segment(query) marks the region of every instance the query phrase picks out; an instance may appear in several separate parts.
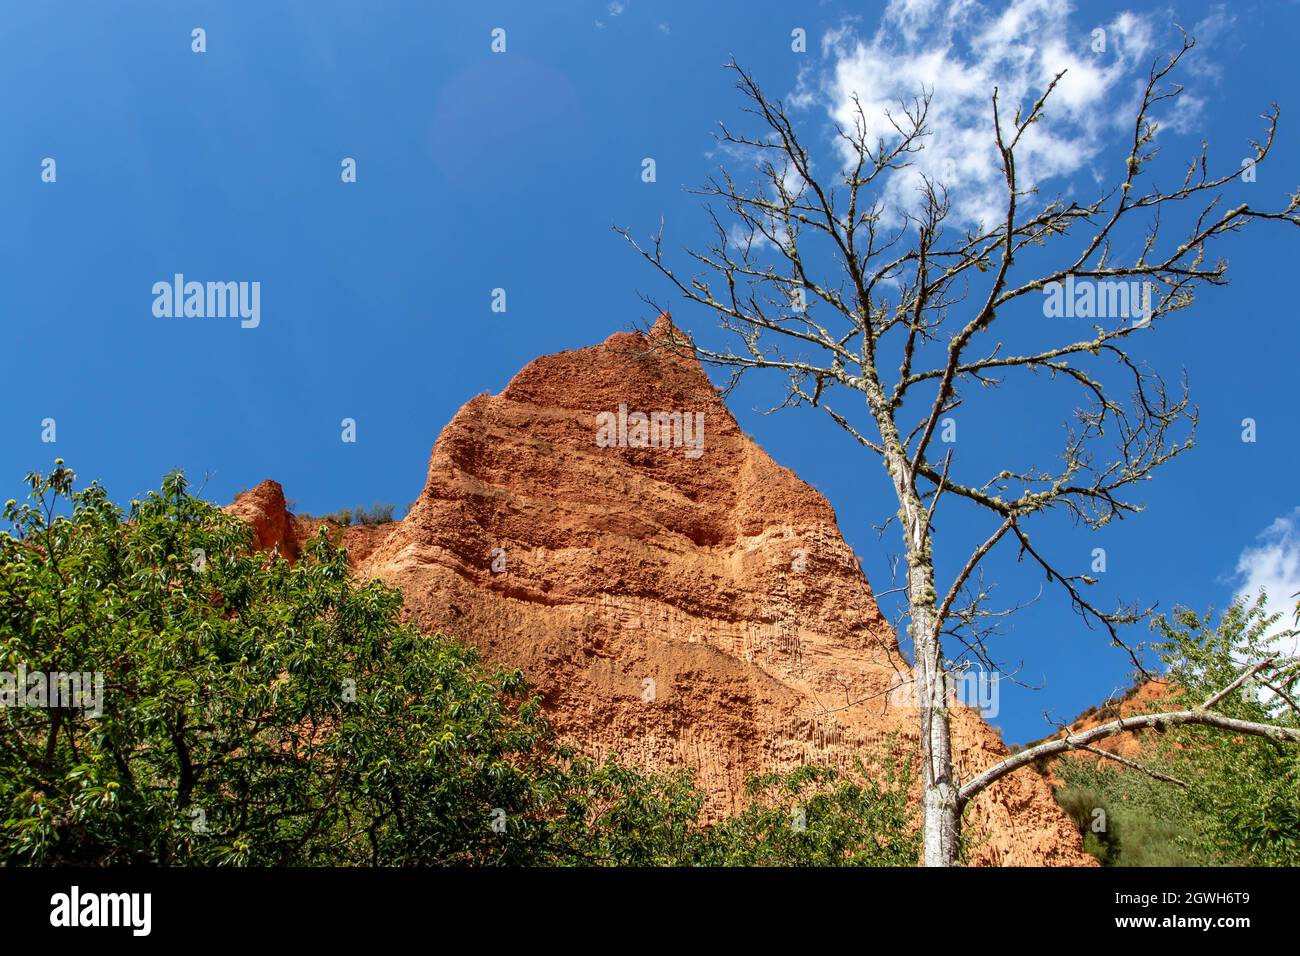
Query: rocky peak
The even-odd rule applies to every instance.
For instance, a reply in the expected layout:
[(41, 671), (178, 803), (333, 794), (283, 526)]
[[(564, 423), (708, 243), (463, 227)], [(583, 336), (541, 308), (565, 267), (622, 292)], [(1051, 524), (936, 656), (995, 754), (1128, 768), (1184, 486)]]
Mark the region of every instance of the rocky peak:
[[(740, 806), (748, 776), (818, 762), (851, 771), (857, 758), (915, 748), (915, 713), (897, 691), (911, 673), (826, 499), (746, 437), (665, 312), (647, 334), (620, 332), (592, 347), (540, 357), (522, 369), (499, 395), (473, 398), (442, 431), (432, 451), (425, 488), (409, 514), (353, 560), (359, 574), (378, 577), (404, 590), (408, 614), (425, 629), (441, 631), (478, 646), (490, 661), (524, 668), (561, 733), (594, 755), (616, 753), (649, 769), (695, 768), (714, 817)], [(982, 864), (1090, 864), (1078, 837), (1037, 772), (1027, 768), (998, 783), (972, 805), (969, 820), (984, 838), (973, 855)], [(1007, 752), (998, 736), (975, 712), (960, 707), (954, 715), (960, 773), (967, 778)]]
[(254, 538), (254, 547), (259, 550), (278, 549), (280, 553), (290, 560), (296, 560), (299, 554), (299, 544), (287, 507), (286, 499), (281, 484), (268, 478), (252, 489), (241, 493), (226, 510), (248, 522), (252, 527)]

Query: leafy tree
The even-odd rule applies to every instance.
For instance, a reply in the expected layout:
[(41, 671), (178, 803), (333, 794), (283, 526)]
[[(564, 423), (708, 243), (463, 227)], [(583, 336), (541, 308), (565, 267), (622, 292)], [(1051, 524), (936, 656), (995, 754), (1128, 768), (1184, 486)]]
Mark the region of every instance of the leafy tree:
[[(446, 862), (515, 858), (528, 852), (540, 828), (532, 823), (553, 767), (545, 761), (548, 731), (518, 671), (482, 675), (468, 649), (398, 624), (401, 595), (377, 583), (360, 584), (351, 579), (345, 554), (318, 535), (297, 565), (253, 553), (245, 524), (187, 493), (184, 477), (174, 473), (124, 515), (97, 484), (73, 493), (72, 473), (60, 464), (49, 476), (31, 475), (32, 503), (5, 507), (14, 531), (0, 539), (0, 646), (6, 671), (99, 671), (106, 678), (102, 716), (74, 708), (8, 708), (3, 714), (4, 857), (51, 862), (261, 863)], [(490, 825), (502, 815), (517, 828), (506, 841)], [(70, 495), (71, 514), (56, 513)]]

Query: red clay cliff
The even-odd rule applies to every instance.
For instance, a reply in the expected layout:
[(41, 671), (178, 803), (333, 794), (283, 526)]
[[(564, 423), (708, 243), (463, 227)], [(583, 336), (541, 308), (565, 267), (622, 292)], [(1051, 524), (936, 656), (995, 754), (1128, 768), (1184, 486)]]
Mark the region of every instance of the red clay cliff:
[[(714, 817), (739, 807), (748, 776), (814, 762), (851, 770), (856, 759), (915, 747), (915, 714), (888, 692), (911, 674), (826, 500), (744, 435), (697, 361), (660, 347), (675, 333), (665, 315), (648, 335), (619, 332), (595, 347), (541, 357), (519, 372), (500, 395), (475, 397), (445, 426), (434, 447), (424, 490), (404, 519), (388, 526), (347, 529), (347, 540), (357, 573), (401, 587), (412, 620), (478, 646), (488, 660), (523, 668), (561, 733), (594, 755), (614, 753), (649, 769), (694, 768)], [(1026, 767), (977, 798), (966, 818), (977, 838), (971, 862), (987, 865), (1093, 865), (1039, 773)], [(293, 556), (312, 524), (286, 516), (279, 486), (268, 482), (240, 498), (233, 510), (253, 523), (259, 545)], [(965, 779), (1007, 753), (998, 735), (973, 711), (960, 707), (954, 716), (959, 772)], [(653, 432), (636, 414), (659, 413)]]

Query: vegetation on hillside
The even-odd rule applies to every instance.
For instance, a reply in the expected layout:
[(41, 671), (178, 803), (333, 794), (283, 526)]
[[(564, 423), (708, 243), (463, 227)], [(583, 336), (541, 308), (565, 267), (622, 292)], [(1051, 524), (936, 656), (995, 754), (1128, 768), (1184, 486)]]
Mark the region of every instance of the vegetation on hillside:
[[(325, 515), (319, 516), (319, 520), (325, 521), (345, 527), (353, 525), (374, 525), (387, 524), (394, 521), (395, 505), (390, 503), (375, 503), (369, 508), (359, 504), (355, 509), (342, 509)], [(317, 516), (304, 512), (296, 516), (308, 520), (316, 520)], [(293, 510), (292, 503), (289, 510)]]
[[(1086, 755), (1058, 760), (1053, 769), (1066, 785), (1056, 796), (1084, 835), (1086, 848), (1105, 864), (1127, 866), (1164, 865), (1300, 865), (1300, 747), (1253, 736), (1238, 736), (1211, 727), (1176, 727), (1146, 740), (1140, 765), (1186, 784), (1181, 786), (1128, 767)], [(1153, 622), (1160, 654), (1172, 686), (1178, 688), (1175, 706), (1194, 707), (1233, 682), (1251, 664), (1278, 653), (1281, 677), (1264, 683), (1250, 682), (1223, 700), (1218, 709), (1230, 717), (1300, 727), (1296, 705), (1300, 661), (1280, 653), (1296, 632), (1277, 628), (1281, 615), (1268, 615), (1262, 597), (1253, 604), (1237, 601), (1225, 611), (1216, 627), (1206, 615), (1183, 609)]]
[[(50, 474), (29, 474), (30, 500), (5, 504), (9, 531), (0, 533), (0, 673), (11, 677), (0, 713), (0, 864), (343, 865), (578, 865), (913, 864), (919, 851), (903, 768), (891, 768), (879, 782), (853, 782), (816, 767), (754, 782), (749, 805), (724, 824), (701, 824), (702, 794), (688, 774), (646, 774), (616, 761), (589, 761), (557, 741), (520, 671), (486, 669), (474, 651), (443, 635), (426, 635), (400, 622), (401, 593), (351, 576), (345, 553), (322, 531), (307, 543), (297, 563), (251, 550), (251, 531), (242, 521), (191, 495), (182, 474), (167, 474), (160, 489), (120, 509), (97, 483), (76, 491), (72, 472), (59, 460)], [(93, 675), (88, 696), (56, 701), (27, 693), (15, 675), (80, 674)]]

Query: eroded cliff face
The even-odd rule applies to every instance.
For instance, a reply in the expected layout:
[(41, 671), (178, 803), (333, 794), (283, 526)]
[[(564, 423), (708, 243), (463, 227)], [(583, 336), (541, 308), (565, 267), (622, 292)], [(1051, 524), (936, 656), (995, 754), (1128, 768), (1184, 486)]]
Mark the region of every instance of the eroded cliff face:
[[(694, 767), (715, 817), (738, 808), (749, 776), (815, 762), (844, 768), (916, 747), (915, 713), (896, 690), (911, 674), (825, 499), (745, 437), (696, 360), (659, 348), (673, 330), (665, 315), (648, 336), (621, 332), (594, 347), (539, 358), (520, 371), (500, 395), (473, 398), (445, 428), (433, 449), (425, 489), (406, 517), (378, 536), (370, 528), (352, 555), (359, 575), (379, 577), (403, 590), (409, 615), (426, 630), (440, 630), (478, 646), (489, 661), (521, 667), (541, 693), (550, 716), (563, 734), (594, 755), (615, 753), (648, 769)], [(972, 863), (1090, 865), (1079, 838), (1036, 772), (1026, 768), (996, 785), (977, 800), (967, 817), (979, 837)], [(967, 778), (1007, 752), (997, 735), (971, 710), (954, 715), (961, 776)], [(665, 415), (643, 448), (636, 413)]]

